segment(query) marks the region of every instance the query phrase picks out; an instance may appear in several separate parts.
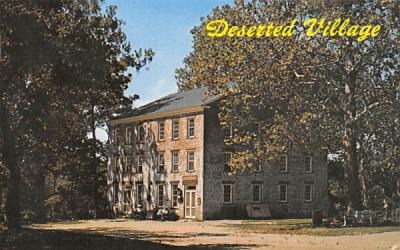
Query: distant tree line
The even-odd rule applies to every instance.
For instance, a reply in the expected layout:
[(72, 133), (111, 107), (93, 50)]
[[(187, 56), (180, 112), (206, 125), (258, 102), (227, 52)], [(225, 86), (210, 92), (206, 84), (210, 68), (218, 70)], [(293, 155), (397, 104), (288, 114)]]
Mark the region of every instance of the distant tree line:
[(105, 121), (113, 115), (131, 107), (137, 96), (125, 97), (124, 93), (132, 79), (132, 75), (126, 72), (131, 67), (138, 70), (152, 60), (154, 53), (150, 50), (132, 50), (121, 27), (122, 21), (116, 18), (116, 10), (114, 6), (101, 11), (100, 2), (91, 0), (77, 1), (27, 1), (11, 0), (2, 2), (0, 6), (0, 23), (1, 45), (0, 68), (0, 203), (0, 213), (5, 213), (6, 223), (9, 229), (20, 229), (21, 211), (31, 211), (35, 222), (44, 222), (49, 218), (75, 218), (89, 216), (89, 212), (100, 214), (107, 211), (106, 192), (107, 185), (105, 172), (107, 163), (106, 144), (98, 140), (95, 130), (104, 127)]

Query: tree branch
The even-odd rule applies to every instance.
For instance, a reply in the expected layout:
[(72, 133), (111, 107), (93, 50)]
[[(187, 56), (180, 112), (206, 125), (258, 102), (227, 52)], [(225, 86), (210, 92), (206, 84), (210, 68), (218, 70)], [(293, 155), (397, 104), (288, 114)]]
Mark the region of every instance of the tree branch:
[(391, 101), (387, 101), (383, 102), (376, 102), (366, 106), (363, 111), (362, 111), (358, 114), (356, 115), (355, 120), (359, 120), (362, 116), (366, 114), (372, 109), (378, 106), (386, 105), (389, 104), (393, 104), (393, 102)]

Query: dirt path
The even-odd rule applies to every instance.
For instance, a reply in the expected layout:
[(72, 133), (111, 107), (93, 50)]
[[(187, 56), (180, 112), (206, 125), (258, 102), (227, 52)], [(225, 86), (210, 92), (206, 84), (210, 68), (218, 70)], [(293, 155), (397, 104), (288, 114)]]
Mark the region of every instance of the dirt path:
[(375, 234), (369, 234), (353, 236), (335, 236), (325, 237), (298, 235), (265, 234), (247, 233), (242, 233), (225, 226), (242, 222), (239, 220), (227, 220), (196, 222), (188, 222), (184, 221), (172, 222), (148, 221), (116, 220), (91, 220), (89, 221), (79, 221), (60, 223), (54, 223), (42, 225), (33, 225), (32, 228), (89, 232), (128, 238), (145, 240), (179, 246), (198, 245), (206, 245), (221, 246), (228, 245), (238, 249), (353, 249), (385, 249), (400, 250), (400, 232), (391, 232)]

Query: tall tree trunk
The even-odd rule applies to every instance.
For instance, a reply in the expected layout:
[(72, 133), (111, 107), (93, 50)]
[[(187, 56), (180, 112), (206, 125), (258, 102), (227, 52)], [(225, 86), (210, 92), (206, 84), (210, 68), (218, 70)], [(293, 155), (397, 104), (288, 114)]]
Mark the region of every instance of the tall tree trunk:
[(4, 142), (2, 156), (3, 154), (3, 162), (8, 170), (9, 172), (8, 180), (7, 184), (6, 207), (6, 213), (7, 225), (8, 229), (15, 230), (20, 230), (20, 167), (17, 162), (16, 139), (12, 128), (9, 110), (7, 108), (4, 104), (0, 102), (0, 129)]
[(92, 103), (92, 108), (91, 131), (93, 140), (92, 151), (93, 172), (94, 183), (93, 184), (93, 200), (94, 204), (93, 206), (94, 212), (94, 216), (96, 216), (98, 207), (98, 194), (97, 196), (98, 188), (97, 168), (98, 163), (97, 158), (96, 152), (97, 154), (97, 145), (96, 128), (95, 111), (95, 107)]
[(364, 159), (360, 159), (360, 172), (359, 176), (361, 184), (362, 202), (363, 207), (367, 208), (368, 206), (368, 198), (367, 191), (366, 176), (365, 161)]
[(395, 194), (394, 194), (396, 202), (398, 202), (399, 204), (400, 200), (400, 176), (397, 175), (396, 181), (396, 185)]
[[(3, 187), (1, 181), (0, 182), (0, 213), (2, 210), (3, 204), (2, 200), (3, 202)], [(3, 218), (0, 218), (0, 222), (2, 219)]]
[[(52, 196), (54, 196), (56, 192), (56, 177), (54, 173), (52, 175), (52, 182), (53, 180), (52, 187)], [(55, 206), (53, 202), (51, 209), (51, 218), (53, 221), (56, 217), (55, 210)]]
[(347, 212), (350, 212), (352, 210), (361, 210), (362, 206), (361, 197), (361, 192), (359, 176), (359, 169), (357, 155), (357, 146), (358, 130), (356, 122), (356, 106), (355, 93), (356, 89), (355, 85), (355, 76), (350, 75), (345, 78), (345, 112), (344, 116), (345, 128), (345, 132), (343, 137), (344, 153), (344, 166), (345, 180), (347, 184)]
[(41, 164), (39, 160), (38, 161), (40, 154), (36, 151), (33, 156), (32, 163), (33, 166), (35, 170), (35, 181), (34, 192), (35, 218), (35, 222), (38, 223), (45, 223), (47, 220), (47, 214), (45, 206), (45, 173), (43, 164)]

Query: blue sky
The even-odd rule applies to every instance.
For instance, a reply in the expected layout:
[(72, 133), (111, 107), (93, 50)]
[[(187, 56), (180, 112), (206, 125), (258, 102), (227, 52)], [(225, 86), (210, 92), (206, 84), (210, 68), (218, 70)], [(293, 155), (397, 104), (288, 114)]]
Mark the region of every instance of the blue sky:
[(233, 0), (105, 0), (103, 5), (115, 5), (118, 7), (117, 16), (127, 23), (122, 27), (133, 48), (150, 48), (154, 50), (156, 54), (153, 61), (147, 68), (142, 70), (138, 73), (132, 72), (135, 77), (129, 88), (126, 92), (127, 95), (138, 94), (140, 98), (135, 105), (139, 106), (177, 90), (175, 75), (175, 69), (181, 66), (184, 58), (192, 48), (192, 37), (190, 31), (193, 27), (200, 24), (200, 17), (205, 16), (210, 13), (215, 6), (233, 2)]
[[(133, 70), (134, 79), (125, 93), (127, 95), (138, 94), (141, 98), (136, 102), (136, 106), (140, 106), (154, 100), (178, 90), (175, 77), (175, 69), (183, 65), (183, 60), (188, 53), (192, 50), (192, 37), (190, 31), (193, 27), (200, 24), (200, 18), (210, 13), (214, 7), (233, 3), (233, 0), (104, 0), (103, 7), (110, 5), (115, 5), (118, 7), (117, 12), (117, 17), (125, 22), (123, 29), (133, 49), (144, 48), (150, 48), (154, 50), (156, 54), (153, 61), (146, 68), (137, 73)], [(103, 141), (107, 141), (107, 135), (105, 131), (99, 128), (96, 132), (99, 139)]]

